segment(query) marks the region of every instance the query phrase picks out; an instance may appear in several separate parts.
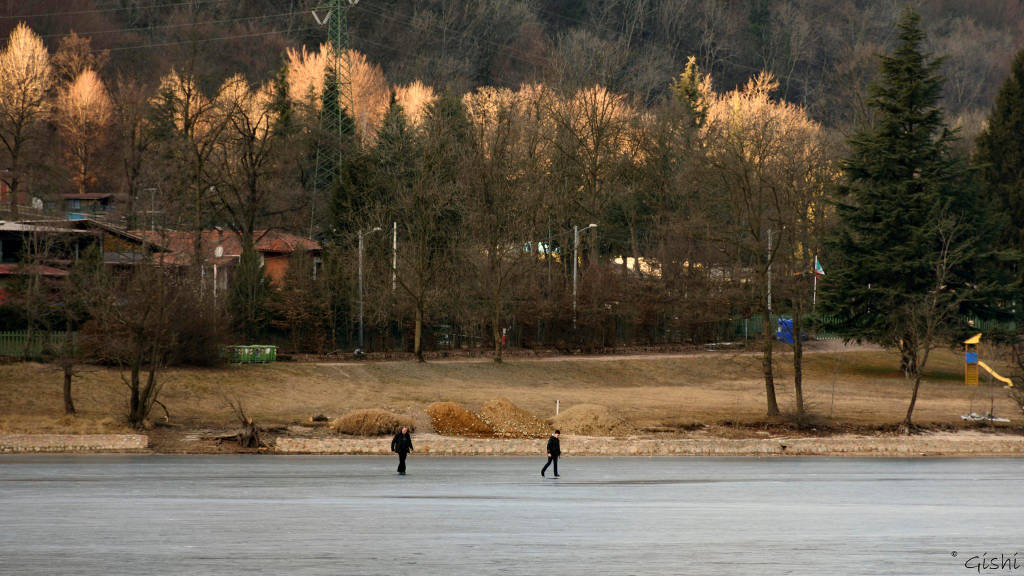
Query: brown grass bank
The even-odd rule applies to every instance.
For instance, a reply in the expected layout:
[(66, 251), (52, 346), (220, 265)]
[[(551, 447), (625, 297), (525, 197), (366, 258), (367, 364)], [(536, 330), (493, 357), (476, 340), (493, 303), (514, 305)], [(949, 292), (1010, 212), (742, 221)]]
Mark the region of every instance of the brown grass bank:
[[(757, 355), (718, 352), (698, 354), (511, 360), (499, 365), (488, 361), (336, 363), (280, 363), (271, 365), (167, 370), (162, 399), (171, 412), (171, 427), (152, 431), (154, 449), (183, 436), (199, 437), (195, 430), (229, 429), (235, 424), (223, 397), (242, 398), (247, 411), (260, 425), (285, 426), (308, 420), (311, 415), (322, 414), (335, 418), (357, 409), (380, 409), (412, 416), (419, 431), (431, 430), (425, 408), (435, 402), (457, 402), (478, 413), (485, 402), (501, 396), (543, 420), (554, 418), (556, 400), (564, 411), (582, 403), (610, 407), (639, 434), (741, 438), (793, 432), (782, 422), (764, 421), (764, 396)], [(806, 356), (805, 397), (814, 416), (805, 433), (821, 435), (884, 428), (902, 420), (910, 393), (898, 370), (898, 359), (892, 354), (875, 350), (820, 351)], [(125, 432), (120, 419), (126, 407), (126, 392), (117, 370), (98, 367), (85, 369), (74, 385), (78, 418), (61, 417), (61, 375), (53, 367), (37, 364), (0, 364), (0, 433), (46, 432), (55, 433)], [(958, 356), (946, 351), (937, 354), (925, 379), (915, 416), (918, 424), (945, 429), (969, 428), (959, 417), (968, 411), (985, 412), (993, 402), (996, 414), (1012, 419), (1008, 429), (1019, 431), (1024, 419), (1000, 387), (964, 388)], [(784, 410), (793, 410), (790, 356), (778, 355), (779, 402)]]

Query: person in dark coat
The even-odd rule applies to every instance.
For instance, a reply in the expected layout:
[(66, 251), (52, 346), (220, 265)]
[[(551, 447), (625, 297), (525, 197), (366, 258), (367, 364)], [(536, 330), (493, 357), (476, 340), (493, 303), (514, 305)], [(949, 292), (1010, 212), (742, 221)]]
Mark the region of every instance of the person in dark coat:
[(560, 434), (560, 430), (555, 430), (547, 442), (547, 452), (548, 460), (540, 472), (543, 478), (548, 467), (553, 465), (554, 477), (557, 478), (559, 477), (557, 465), (558, 459), (560, 455), (560, 445), (559, 440)]
[(409, 432), (407, 427), (403, 427), (394, 437), (391, 444), (391, 450), (399, 455), (399, 465), (397, 470), (399, 474), (406, 475), (406, 458), (408, 454), (413, 451), (413, 446)]

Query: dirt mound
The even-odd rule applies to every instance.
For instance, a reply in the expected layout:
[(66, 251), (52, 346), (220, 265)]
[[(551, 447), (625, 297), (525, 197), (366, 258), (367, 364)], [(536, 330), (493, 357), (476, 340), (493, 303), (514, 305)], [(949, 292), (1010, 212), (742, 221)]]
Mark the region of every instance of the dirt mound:
[(430, 418), (433, 428), (440, 434), (456, 436), (491, 436), (494, 432), (490, 426), (476, 415), (461, 405), (453, 402), (438, 402), (432, 404), (425, 409)]
[(598, 436), (626, 436), (636, 431), (632, 426), (605, 406), (590, 404), (580, 404), (569, 408), (563, 411), (553, 419), (553, 424), (564, 433), (577, 435)]
[(395, 434), (403, 426), (408, 426), (411, 432), (414, 428), (413, 418), (379, 409), (363, 409), (353, 411), (331, 422), (330, 428), (337, 433), (360, 436), (378, 436)]
[(549, 429), (546, 424), (531, 414), (516, 405), (508, 399), (499, 397), (484, 403), (479, 413), (480, 418), (484, 420), (494, 431), (495, 435), (505, 437), (525, 438), (534, 437), (545, 437), (548, 433)]

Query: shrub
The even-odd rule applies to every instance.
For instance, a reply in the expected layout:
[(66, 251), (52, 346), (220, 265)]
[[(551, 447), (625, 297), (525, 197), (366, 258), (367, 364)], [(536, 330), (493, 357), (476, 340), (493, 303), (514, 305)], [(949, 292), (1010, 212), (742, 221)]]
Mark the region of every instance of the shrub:
[(330, 423), (331, 429), (337, 433), (358, 436), (379, 436), (396, 434), (404, 426), (413, 431), (414, 427), (413, 419), (407, 416), (379, 409), (363, 409), (350, 412)]

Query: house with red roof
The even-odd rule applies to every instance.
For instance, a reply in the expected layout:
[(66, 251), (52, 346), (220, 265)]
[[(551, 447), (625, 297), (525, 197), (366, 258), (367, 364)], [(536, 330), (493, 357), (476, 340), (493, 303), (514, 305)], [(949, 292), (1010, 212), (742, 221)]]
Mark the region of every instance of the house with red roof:
[[(292, 256), (300, 252), (307, 254), (315, 264), (319, 264), (322, 249), (320, 243), (292, 234), (277, 230), (258, 230), (255, 234), (255, 249), (260, 255), (266, 274), (272, 282), (278, 283), (282, 282), (291, 262)], [(223, 230), (209, 230), (201, 232), (200, 247), (204, 260), (202, 264), (226, 269), (232, 267), (240, 259), (242, 251), (242, 242), (238, 234), (233, 231)], [(195, 252), (195, 236), (192, 232), (174, 231), (144, 231), (127, 231), (142, 237), (148, 243), (166, 251), (164, 261), (180, 265), (192, 265)]]
[[(198, 264), (204, 276), (209, 278), (218, 291), (228, 289), (230, 278), (241, 257), (242, 247), (241, 237), (234, 231), (218, 229), (203, 231), (199, 239), (200, 262), (195, 263), (196, 237), (192, 232), (171, 230), (126, 230), (109, 223), (90, 219), (65, 223), (77, 229), (99, 231), (102, 235), (104, 260), (108, 265), (129, 268), (150, 253), (162, 265), (183, 267)], [(255, 232), (255, 249), (259, 254), (267, 276), (274, 283), (282, 283), (296, 253), (307, 254), (315, 272), (321, 264), (322, 247), (318, 242), (279, 230), (265, 229)]]
[[(322, 249), (320, 243), (278, 230), (258, 230), (255, 235), (255, 249), (259, 254), (267, 277), (274, 283), (281, 284), (291, 264), (293, 255), (301, 252), (309, 256), (313, 266), (319, 266)], [(208, 230), (202, 232), (200, 239), (200, 250), (203, 260), (200, 264), (206, 273), (213, 274), (217, 279), (218, 289), (226, 289), (233, 269), (241, 258), (242, 248), (241, 238), (234, 231), (220, 230)], [(195, 250), (195, 236), (192, 232), (174, 231), (144, 231), (128, 231), (143, 238), (147, 243), (165, 252), (160, 261), (179, 266), (193, 265)]]

